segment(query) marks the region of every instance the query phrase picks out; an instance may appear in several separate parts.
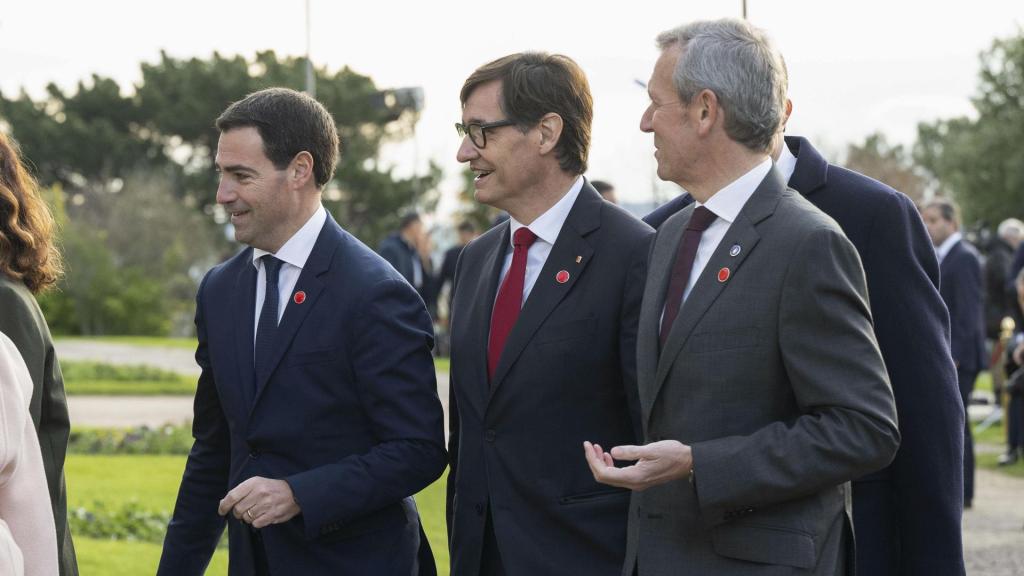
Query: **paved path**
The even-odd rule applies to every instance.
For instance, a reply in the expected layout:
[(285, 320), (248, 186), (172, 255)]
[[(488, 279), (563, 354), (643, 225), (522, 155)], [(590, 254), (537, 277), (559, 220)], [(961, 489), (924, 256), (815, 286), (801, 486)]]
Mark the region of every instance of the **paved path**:
[(963, 520), (963, 534), (967, 575), (972, 576), (1018, 576), (1024, 574), (1024, 479), (1013, 477), (989, 470), (979, 469), (976, 476), (976, 492), (973, 509), (965, 510)]
[[(964, 545), (968, 576), (1016, 576), (1024, 574), (1024, 480), (988, 470), (977, 470), (976, 495), (973, 509), (965, 511), (963, 521)], [(110, 397), (71, 396), (69, 401), (72, 423), (77, 426), (131, 427), (144, 424), (152, 427), (191, 420), (192, 414), (192, 398), (180, 396)], [(188, 374), (199, 374), (190, 350), (186, 350), (76, 341), (57, 341), (57, 349), (60, 359), (91, 360), (123, 364), (149, 364)], [(448, 390), (448, 374), (438, 373), (438, 392), (447, 416)], [(972, 407), (972, 419), (981, 419), (988, 407)], [(977, 445), (978, 451), (1000, 450), (998, 446)]]

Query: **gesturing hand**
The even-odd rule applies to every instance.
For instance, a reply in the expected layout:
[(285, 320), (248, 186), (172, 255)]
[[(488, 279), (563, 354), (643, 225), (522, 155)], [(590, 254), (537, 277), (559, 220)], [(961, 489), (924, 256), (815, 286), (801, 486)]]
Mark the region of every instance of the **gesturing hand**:
[(220, 502), (217, 512), (222, 516), (231, 513), (238, 519), (257, 528), (285, 522), (297, 515), (301, 510), (287, 481), (256, 477), (252, 477), (232, 489)]
[[(585, 456), (596, 481), (609, 485), (639, 491), (674, 480), (686, 477), (692, 469), (692, 453), (690, 447), (674, 440), (664, 440), (641, 446), (618, 446), (611, 449), (611, 453), (604, 452), (600, 445), (584, 442)], [(636, 460), (635, 464), (621, 468), (615, 467), (613, 460)]]

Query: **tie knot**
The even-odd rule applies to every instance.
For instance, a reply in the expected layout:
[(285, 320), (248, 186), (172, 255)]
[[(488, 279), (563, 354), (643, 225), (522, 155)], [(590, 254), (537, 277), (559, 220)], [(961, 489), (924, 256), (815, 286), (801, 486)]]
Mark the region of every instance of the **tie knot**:
[(268, 281), (276, 283), (279, 275), (280, 268), (283, 262), (275, 257), (270, 255), (266, 255), (261, 258), (265, 269)]
[(702, 232), (706, 230), (717, 217), (716, 215), (704, 206), (695, 207), (695, 209), (687, 226), (687, 230), (693, 230)]
[(513, 245), (516, 247), (521, 247), (528, 249), (537, 238), (537, 236), (525, 226), (518, 229), (513, 236)]

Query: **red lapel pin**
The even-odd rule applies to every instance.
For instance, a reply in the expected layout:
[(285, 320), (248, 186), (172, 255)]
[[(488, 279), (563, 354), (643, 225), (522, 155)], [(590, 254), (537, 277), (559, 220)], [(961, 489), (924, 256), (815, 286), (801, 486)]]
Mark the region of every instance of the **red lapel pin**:
[(565, 270), (560, 270), (556, 275), (556, 281), (561, 284), (565, 284), (569, 280), (570, 276), (569, 272)]
[(730, 275), (730, 269), (726, 267), (722, 267), (718, 272), (717, 278), (720, 283), (724, 283), (729, 279)]
[(306, 297), (306, 293), (303, 291), (297, 291), (294, 295), (293, 301), (297, 304), (301, 304), (305, 301)]

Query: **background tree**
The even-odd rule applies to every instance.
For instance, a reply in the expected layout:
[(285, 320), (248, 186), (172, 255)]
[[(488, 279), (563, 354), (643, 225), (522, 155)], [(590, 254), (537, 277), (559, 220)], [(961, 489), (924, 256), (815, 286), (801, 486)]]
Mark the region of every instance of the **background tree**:
[(976, 118), (962, 117), (921, 124), (918, 128), (918, 141), (914, 151), (915, 159), (930, 171), (944, 188), (962, 205), (966, 222), (979, 221), (998, 222), (1010, 215), (1019, 215), (1024, 202), (1024, 147), (1019, 140), (1024, 132), (1024, 33), (1013, 37), (998, 40), (980, 58), (981, 68), (977, 93), (972, 102), (977, 114)]
[[(95, 75), (69, 92), (49, 84), (43, 97), (33, 98), (24, 91), (12, 98), (0, 94), (0, 128), (12, 132), (42, 185), (55, 191), (63, 221), (60, 229), (69, 271), (59, 292), (43, 300), (57, 330), (79, 333), (163, 333), (183, 325), (182, 316), (191, 309), (196, 282), (209, 266), (237, 247), (226, 239), (222, 229), (227, 219), (215, 201), (217, 176), (212, 167), (219, 135), (212, 122), (228, 105), (252, 92), (269, 86), (304, 87), (305, 60), (265, 51), (248, 60), (242, 56), (178, 59), (162, 52), (158, 62), (141, 64), (141, 82), (127, 90), (111, 79)], [(317, 97), (333, 114), (341, 139), (341, 158), (333, 181), (326, 188), (323, 202), (345, 228), (373, 247), (397, 224), (401, 213), (410, 208), (432, 211), (442, 170), (432, 163), (426, 175), (401, 179), (380, 161), (382, 146), (411, 136), (419, 109), (376, 87), (371, 79), (346, 68), (336, 72), (317, 68)], [(160, 316), (158, 322), (131, 315), (140, 311)]]
[(911, 154), (901, 145), (890, 145), (883, 134), (876, 132), (866, 137), (862, 144), (849, 144), (843, 166), (866, 175), (888, 185), (910, 197), (916, 203), (922, 202), (926, 192), (932, 184), (929, 179), (915, 163)]

